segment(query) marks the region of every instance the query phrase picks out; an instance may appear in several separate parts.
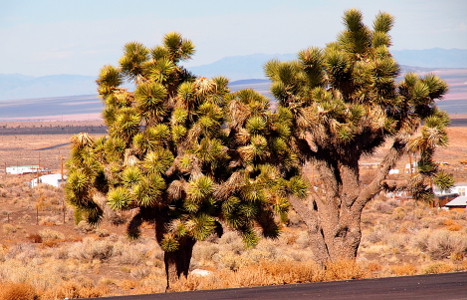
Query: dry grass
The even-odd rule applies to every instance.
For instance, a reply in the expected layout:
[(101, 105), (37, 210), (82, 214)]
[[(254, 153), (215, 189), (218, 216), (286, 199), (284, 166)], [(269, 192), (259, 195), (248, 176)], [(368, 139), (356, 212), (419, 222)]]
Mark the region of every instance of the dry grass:
[(0, 300), (35, 300), (40, 299), (36, 291), (32, 285), (25, 283), (20, 283), (6, 282), (0, 285)]
[[(172, 291), (179, 291), (322, 281), (434, 273), (467, 270), (467, 213), (456, 211), (442, 211), (430, 208), (425, 204), (408, 201), (404, 203), (381, 196), (369, 203), (362, 216), (363, 237), (357, 260), (329, 263), (324, 270), (313, 263), (310, 243), (304, 226), (296, 214), (291, 211), (289, 224), (277, 240), (263, 240), (253, 249), (244, 249), (241, 238), (234, 232), (226, 231), (222, 238), (213, 237), (196, 244), (190, 268), (210, 271), (209, 276), (190, 275), (172, 286)], [(72, 209), (67, 207), (63, 215), (63, 189), (44, 186), (31, 189), (25, 184), (32, 176), (9, 176), (0, 178), (0, 299), (58, 299), (163, 292), (165, 288), (165, 275), (163, 265), (163, 253), (154, 238), (154, 232), (151, 226), (143, 226), (141, 240), (130, 242), (124, 236), (125, 226), (115, 227), (105, 222), (97, 228), (84, 223), (74, 224)], [(3, 157), (13, 157), (23, 164), (34, 164), (37, 151), (26, 154), (27, 149), (39, 149), (56, 146), (49, 150), (41, 150), (41, 160), (53, 162), (60, 153), (66, 155), (69, 151), (67, 144), (70, 135), (54, 135), (45, 137), (20, 136), (16, 142), (9, 136), (9, 151), (4, 143), (0, 148)], [(467, 172), (456, 165), (458, 160), (463, 157), (467, 140), (465, 128), (449, 128), (452, 147), (437, 152), (437, 160), (448, 161), (457, 181), (467, 178)], [(14, 155), (14, 147), (21, 148), (19, 155)], [(15, 291), (21, 292), (25, 295), (11, 294)]]

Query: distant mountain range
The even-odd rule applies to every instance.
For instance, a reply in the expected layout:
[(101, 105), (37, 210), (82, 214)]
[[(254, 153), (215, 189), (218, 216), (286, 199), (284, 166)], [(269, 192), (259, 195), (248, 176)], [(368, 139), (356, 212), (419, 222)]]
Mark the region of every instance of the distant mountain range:
[[(5, 100), (26, 99), (52, 97), (96, 94), (96, 76), (69, 75), (55, 75), (39, 77), (35, 77), (18, 74), (0, 74), (0, 101)], [(267, 61), (275, 58), (281, 60), (291, 60), (296, 58), (296, 54), (251, 54), (253, 55), (227, 57), (210, 64), (206, 65), (188, 68), (190, 71), (199, 76), (211, 77), (221, 75), (228, 77), (232, 81), (244, 80), (251, 79), (265, 79), (263, 70), (263, 66)], [(392, 52), (398, 63), (402, 65), (426, 68), (467, 68), (467, 49), (455, 49), (447, 50), (439, 48), (424, 50), (400, 50)]]
[(28, 99), (33, 98), (67, 96), (91, 94), (96, 94), (96, 77), (92, 76), (72, 75), (55, 75), (39, 77), (35, 77), (18, 74), (0, 74), (0, 100)]
[[(272, 59), (278, 59), (282, 61), (297, 59), (297, 54), (276, 54), (272, 55), (266, 54), (251, 54), (253, 55), (226, 57), (211, 64), (190, 68), (188, 69), (197, 75), (211, 77), (221, 75), (227, 76), (230, 80), (255, 79), (261, 79), (265, 78), (263, 67), (266, 62)], [(425, 68), (467, 68), (467, 49), (451, 49), (449, 50), (438, 48), (423, 50), (397, 50), (391, 51), (397, 62), (401, 65)]]

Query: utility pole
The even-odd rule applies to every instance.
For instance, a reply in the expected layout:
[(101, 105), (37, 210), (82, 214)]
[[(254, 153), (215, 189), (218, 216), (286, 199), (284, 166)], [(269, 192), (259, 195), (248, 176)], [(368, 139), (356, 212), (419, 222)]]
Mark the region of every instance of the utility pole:
[[(61, 181), (61, 185), (64, 181), (64, 172), (63, 161), (63, 157), (60, 153), (60, 163)], [(66, 211), (65, 202), (65, 198), (64, 196), (62, 206), (63, 218), (63, 222), (65, 225), (66, 221)]]
[(41, 161), (40, 156), (40, 152), (38, 152), (38, 168), (36, 173), (37, 175), (37, 185), (39, 184), (40, 176), (41, 173), (40, 170), (41, 167), (40, 166)]

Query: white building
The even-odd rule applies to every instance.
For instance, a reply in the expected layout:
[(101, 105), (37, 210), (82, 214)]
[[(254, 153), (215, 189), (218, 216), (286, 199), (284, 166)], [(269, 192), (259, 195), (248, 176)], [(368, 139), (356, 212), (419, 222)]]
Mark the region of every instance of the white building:
[(459, 209), (461, 210), (466, 209), (467, 205), (467, 196), (460, 196), (445, 204), (444, 206), (450, 209)]
[(21, 166), (15, 166), (7, 167), (6, 169), (6, 173), (8, 174), (21, 175), (35, 173), (51, 173), (50, 169), (45, 168), (38, 165), (25, 165)]
[(435, 195), (455, 194), (457, 194), (460, 196), (466, 196), (467, 187), (467, 183), (466, 182), (463, 182), (459, 183), (455, 183), (455, 185), (448, 191), (442, 191), (436, 188), (435, 189), (434, 191)]
[(32, 179), (30, 182), (30, 187), (35, 187), (40, 184), (47, 184), (55, 187), (59, 187), (60, 186), (66, 182), (66, 176), (64, 176), (64, 180), (62, 182), (62, 175), (57, 173), (53, 174), (51, 174), (43, 175), (37, 178)]

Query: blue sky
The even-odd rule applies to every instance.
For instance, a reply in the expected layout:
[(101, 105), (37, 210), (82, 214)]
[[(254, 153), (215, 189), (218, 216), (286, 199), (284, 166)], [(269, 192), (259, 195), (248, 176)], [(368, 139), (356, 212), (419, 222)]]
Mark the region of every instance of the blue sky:
[(286, 1), (266, 0), (165, 0), (140, 0), (136, 1), (122, 0), (54, 0), (0, 0), (0, 74), (20, 73), (25, 75), (40, 76), (58, 74), (96, 75), (104, 64), (117, 64), (124, 44), (130, 41), (143, 42), (148, 48), (159, 44), (163, 34), (176, 30), (195, 43), (197, 52), (193, 60), (184, 65), (191, 66), (208, 64), (227, 56), (246, 55), (257, 53), (274, 54), (295, 53), (309, 46), (322, 46), (334, 40), (338, 32), (343, 29), (341, 18), (344, 10), (356, 7), (363, 12), (366, 24), (371, 26), (374, 16), (380, 11), (388, 12), (396, 18), (395, 26), (391, 33), (393, 40), (393, 49), (426, 49), (438, 47), (448, 49), (454, 48), (467, 49), (467, 0), (388, 0), (384, 1), (370, 0), (290, 0)]

